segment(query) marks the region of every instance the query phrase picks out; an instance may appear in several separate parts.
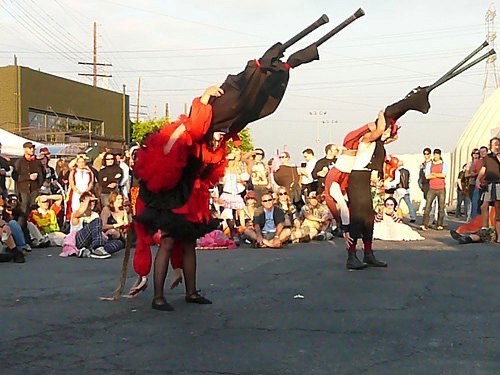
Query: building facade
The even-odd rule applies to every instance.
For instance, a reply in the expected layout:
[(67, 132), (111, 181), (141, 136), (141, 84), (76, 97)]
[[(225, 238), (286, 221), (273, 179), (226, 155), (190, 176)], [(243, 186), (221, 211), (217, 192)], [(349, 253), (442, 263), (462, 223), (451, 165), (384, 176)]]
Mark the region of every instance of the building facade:
[(16, 65), (0, 67), (0, 128), (32, 140), (44, 143), (67, 143), (84, 142), (91, 146), (97, 144), (114, 148), (119, 148), (130, 140), (129, 99), (127, 94), (112, 91), (48, 74), (25, 67)]

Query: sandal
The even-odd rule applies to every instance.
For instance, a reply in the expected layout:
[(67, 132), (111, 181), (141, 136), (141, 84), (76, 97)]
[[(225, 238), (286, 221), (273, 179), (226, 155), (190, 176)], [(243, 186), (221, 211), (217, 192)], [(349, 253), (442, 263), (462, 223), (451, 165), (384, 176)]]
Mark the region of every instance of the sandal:
[(212, 302), (206, 298), (201, 295), (199, 290), (196, 291), (185, 297), (185, 301), (188, 303), (205, 304), (212, 304)]
[(135, 284), (130, 290), (127, 296), (128, 297), (130, 298), (135, 297), (141, 292), (145, 291), (147, 289), (148, 285), (148, 281), (147, 277), (143, 276), (144, 277), (139, 277)]
[[(153, 309), (160, 311), (174, 311), (174, 308), (168, 303), (164, 297), (160, 297), (158, 298), (154, 298), (152, 302), (152, 309)], [(156, 303), (156, 300), (160, 300), (164, 302), (160, 304)]]

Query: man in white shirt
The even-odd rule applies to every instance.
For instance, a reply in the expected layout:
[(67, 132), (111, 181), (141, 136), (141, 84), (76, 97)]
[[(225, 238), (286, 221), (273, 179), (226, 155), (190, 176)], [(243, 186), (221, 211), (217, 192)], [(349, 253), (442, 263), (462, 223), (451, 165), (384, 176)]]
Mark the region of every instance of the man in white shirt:
[(313, 178), (312, 174), (316, 165), (317, 160), (314, 156), (314, 152), (311, 148), (307, 148), (302, 152), (303, 156), (306, 161), (301, 164), (301, 168), (299, 169), (300, 179), (304, 200), (308, 197), (310, 192), (317, 190), (317, 180)]

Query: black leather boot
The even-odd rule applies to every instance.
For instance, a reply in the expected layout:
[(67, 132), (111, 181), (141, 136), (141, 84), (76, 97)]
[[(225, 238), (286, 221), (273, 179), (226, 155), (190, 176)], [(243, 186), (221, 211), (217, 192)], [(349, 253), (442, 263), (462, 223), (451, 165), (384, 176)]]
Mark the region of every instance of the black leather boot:
[(363, 263), (357, 258), (356, 253), (348, 253), (348, 256), (346, 264), (346, 268), (350, 270), (361, 270), (367, 267), (367, 265)]
[(369, 252), (364, 254), (363, 262), (367, 264), (367, 266), (376, 267), (387, 267), (387, 263), (376, 259), (373, 252)]
[(25, 263), (25, 257), (22, 251), (21, 251), (16, 248), (14, 249), (8, 249), (8, 252), (12, 254), (13, 259), (14, 263)]

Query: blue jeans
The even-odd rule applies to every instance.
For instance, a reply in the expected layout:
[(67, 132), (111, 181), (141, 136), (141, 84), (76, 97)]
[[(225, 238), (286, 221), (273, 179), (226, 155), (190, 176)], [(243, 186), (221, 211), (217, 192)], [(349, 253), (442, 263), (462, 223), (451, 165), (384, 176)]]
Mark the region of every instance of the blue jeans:
[(468, 221), (469, 221), (471, 213), (470, 212), (470, 207), (471, 201), (468, 194), (466, 194), (462, 191), (461, 190), (457, 190), (457, 201), (455, 213), (455, 216), (458, 217), (461, 215), (461, 207), (463, 202), (464, 208), (464, 212), (466, 216)]
[(474, 188), (474, 189), (471, 201), (471, 219), (472, 219), (479, 215), (478, 208), (479, 210), (479, 202), (480, 194), (480, 190), (476, 188)]
[(22, 228), (21, 227), (17, 221), (13, 220), (12, 220), (8, 222), (8, 225), (11, 231), (12, 235), (12, 236), (16, 245), (17, 249), (21, 250), (25, 248), (27, 246)]
[[(409, 210), (410, 219), (412, 220), (416, 220), (416, 213), (411, 200), (410, 197), (409, 192), (402, 197), (402, 198), (406, 204)], [(399, 205), (399, 202), (398, 203)]]

